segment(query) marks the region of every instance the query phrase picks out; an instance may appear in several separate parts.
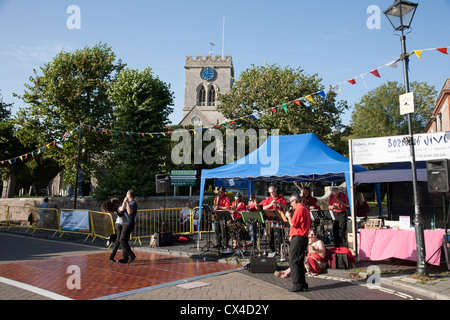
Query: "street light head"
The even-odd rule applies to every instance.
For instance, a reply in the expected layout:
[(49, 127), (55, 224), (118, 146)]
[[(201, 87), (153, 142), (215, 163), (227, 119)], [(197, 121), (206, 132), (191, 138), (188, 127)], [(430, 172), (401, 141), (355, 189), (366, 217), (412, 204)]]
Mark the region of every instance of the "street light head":
[(402, 31), (409, 28), (415, 13), (418, 4), (407, 1), (401, 0), (396, 0), (389, 8), (384, 11), (384, 13), (396, 31)]

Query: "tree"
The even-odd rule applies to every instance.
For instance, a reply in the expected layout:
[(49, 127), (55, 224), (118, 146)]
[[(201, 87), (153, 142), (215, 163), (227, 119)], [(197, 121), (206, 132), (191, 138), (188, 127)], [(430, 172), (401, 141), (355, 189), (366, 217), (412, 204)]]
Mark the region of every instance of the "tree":
[(8, 104), (4, 102), (2, 97), (0, 97), (0, 150), (1, 160), (0, 172), (4, 186), (1, 194), (2, 198), (9, 198), (13, 197), (16, 183), (16, 175), (12, 162), (6, 161), (14, 157), (23, 150), (23, 147), (13, 133), (13, 122), (11, 118), (11, 112), (12, 104)]
[[(321, 80), (316, 74), (311, 76), (305, 74), (301, 68), (282, 67), (275, 65), (254, 66), (244, 71), (228, 93), (217, 95), (220, 102), (218, 109), (229, 119), (238, 119), (256, 112), (260, 112), (256, 118), (244, 118), (249, 122), (239, 121), (240, 125), (249, 128), (267, 128), (272, 129), (279, 128), (281, 135), (309, 133), (315, 133), (324, 143), (331, 144), (332, 140), (339, 145), (331, 145), (336, 151), (341, 152), (342, 145), (339, 141), (346, 128), (339, 116), (348, 108), (346, 102), (335, 102), (336, 93), (329, 91), (326, 98), (314, 94), (313, 103), (301, 101), (301, 107), (291, 101), (324, 90)], [(269, 110), (275, 108), (276, 113)]]
[(165, 163), (170, 161), (170, 139), (155, 135), (152, 137), (146, 134), (143, 138), (139, 132), (146, 133), (167, 131), (162, 128), (169, 123), (168, 115), (173, 111), (173, 94), (170, 90), (170, 86), (163, 82), (157, 77), (153, 75), (151, 68), (147, 68), (141, 72), (137, 70), (126, 69), (120, 74), (107, 93), (110, 100), (115, 105), (113, 113), (113, 128), (122, 132), (132, 132), (138, 134), (111, 135), (111, 143), (113, 147), (106, 166), (106, 173), (96, 194), (97, 198), (104, 199), (114, 196), (123, 196), (128, 189), (133, 189), (139, 196), (151, 195), (155, 189), (155, 173), (162, 173), (165, 169)]
[[(408, 134), (408, 125), (407, 116), (400, 115), (399, 96), (405, 93), (405, 87), (394, 80), (388, 82), (369, 92), (361, 98), (360, 102), (355, 104), (355, 108), (352, 114), (351, 126), (354, 138), (363, 138)], [(429, 86), (426, 82), (412, 82), (410, 86), (414, 93), (415, 107), (415, 111), (412, 116), (413, 120), (413, 132), (418, 133), (423, 131), (432, 113), (437, 92), (433, 86)]]
[(2, 198), (10, 198), (14, 197), (16, 191), (21, 188), (26, 187), (28, 191), (30, 186), (32, 186), (35, 194), (42, 188), (47, 188), (48, 180), (55, 176), (60, 170), (56, 162), (51, 159), (44, 159), (38, 152), (32, 153), (28, 159), (23, 158), (23, 154), (28, 154), (35, 149), (35, 146), (29, 147), (24, 146), (14, 133), (14, 120), (11, 116), (11, 110), (12, 104), (4, 103), (0, 96), (0, 154), (2, 158), (0, 160), (0, 175), (4, 185), (2, 194)]
[[(31, 84), (25, 84), (25, 90), (22, 96), (18, 96), (30, 107), (20, 108), (16, 116), (16, 121), (19, 126), (16, 133), (21, 142), (27, 146), (35, 145), (39, 147), (58, 140), (58, 145), (49, 149), (44, 153), (45, 157), (50, 157), (57, 161), (65, 170), (65, 181), (75, 181), (78, 140), (78, 135), (74, 130), (82, 123), (104, 126), (110, 122), (113, 107), (106, 93), (111, 84), (124, 66), (120, 60), (116, 62), (116, 56), (106, 44), (98, 44), (91, 48), (87, 47), (73, 52), (61, 52), (51, 61), (40, 68), (41, 74), (34, 70), (34, 76), (30, 77)], [(82, 166), (87, 176), (93, 174), (93, 160), (95, 156), (106, 149), (109, 137), (92, 134), (83, 134), (82, 139), (82, 155), (81, 160)], [(64, 136), (70, 132), (75, 132), (75, 134)]]

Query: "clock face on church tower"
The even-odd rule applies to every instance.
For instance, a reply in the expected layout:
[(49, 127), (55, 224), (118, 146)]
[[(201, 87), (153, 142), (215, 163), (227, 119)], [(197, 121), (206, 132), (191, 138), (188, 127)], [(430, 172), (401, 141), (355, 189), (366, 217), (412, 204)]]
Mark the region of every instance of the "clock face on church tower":
[(213, 79), (215, 75), (215, 71), (211, 68), (209, 67), (205, 67), (207, 68), (202, 68), (200, 75), (203, 80), (211, 80)]

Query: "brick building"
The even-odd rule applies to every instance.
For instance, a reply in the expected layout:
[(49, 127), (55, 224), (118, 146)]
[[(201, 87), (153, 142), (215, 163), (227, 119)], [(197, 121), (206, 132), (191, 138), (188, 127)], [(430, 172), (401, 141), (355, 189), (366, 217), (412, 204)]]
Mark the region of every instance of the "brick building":
[(431, 117), (424, 131), (426, 133), (437, 132), (450, 131), (450, 78), (447, 78), (436, 100), (435, 106)]

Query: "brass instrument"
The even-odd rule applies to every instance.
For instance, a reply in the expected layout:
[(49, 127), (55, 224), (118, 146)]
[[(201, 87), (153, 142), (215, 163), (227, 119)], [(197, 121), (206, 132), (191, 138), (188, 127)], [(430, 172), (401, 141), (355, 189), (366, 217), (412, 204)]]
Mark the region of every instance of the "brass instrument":
[(285, 242), (283, 242), (280, 247), (280, 262), (286, 261), (289, 253), (289, 244)]

